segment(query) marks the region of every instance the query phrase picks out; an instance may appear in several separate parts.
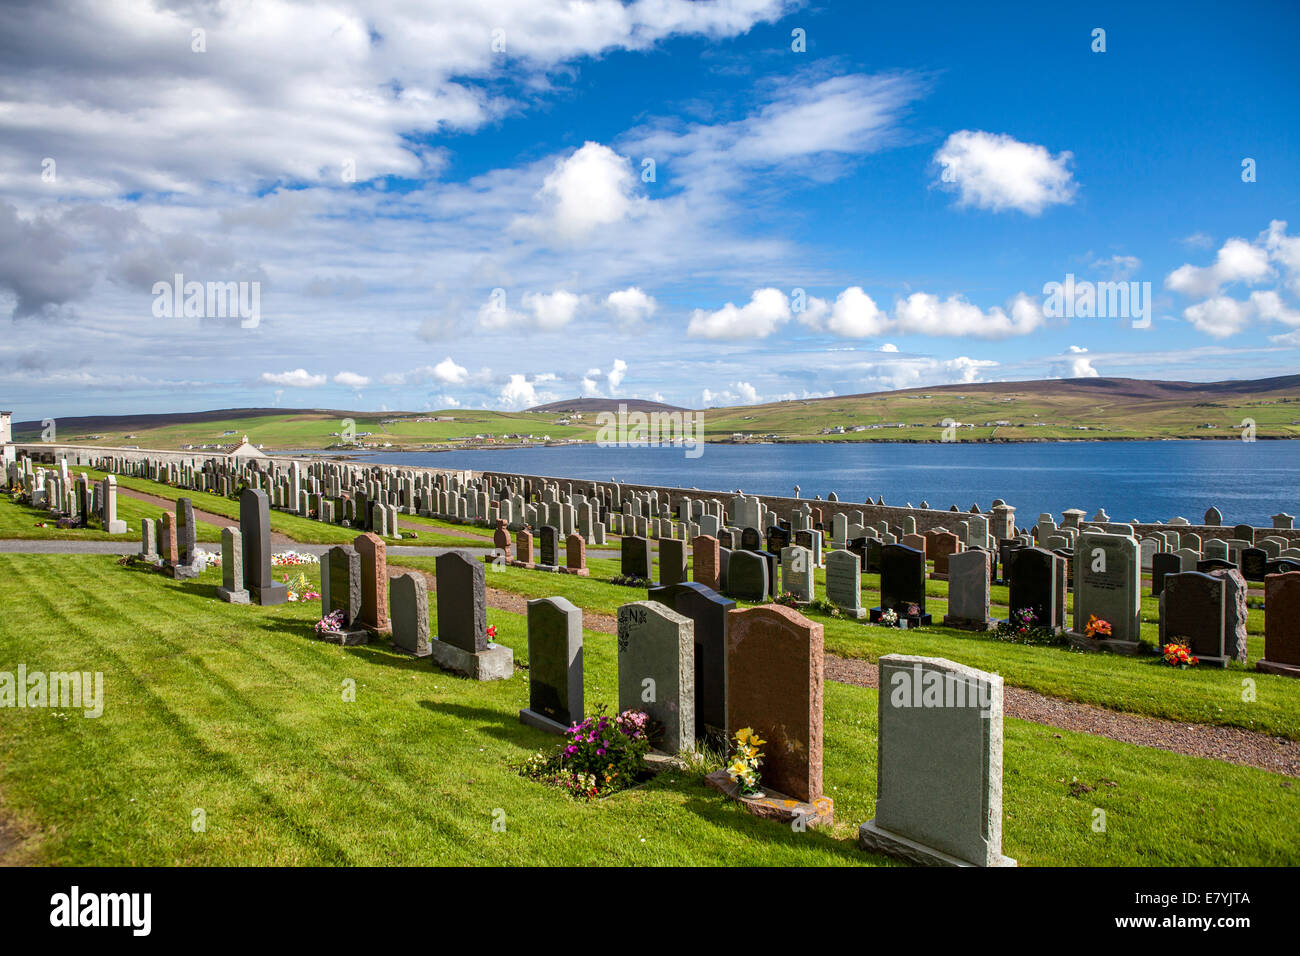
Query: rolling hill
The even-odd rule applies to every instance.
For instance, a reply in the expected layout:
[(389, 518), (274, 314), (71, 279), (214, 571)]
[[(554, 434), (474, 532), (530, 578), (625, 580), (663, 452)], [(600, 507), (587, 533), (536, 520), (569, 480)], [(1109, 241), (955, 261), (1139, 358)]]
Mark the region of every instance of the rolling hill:
[[(1237, 439), (1249, 419), (1258, 438), (1300, 438), (1300, 375), (1257, 380), (1204, 383), (1108, 378), (985, 383), (942, 386), (702, 410), (707, 440), (715, 441), (942, 441), (946, 421), (959, 424), (947, 432), (958, 439), (1003, 441), (1160, 439), (1164, 438)], [(56, 438), (62, 442), (168, 448), (207, 446), (210, 451), (237, 441), (244, 435), (273, 451), (338, 448), (345, 418), (353, 420), (358, 442), (363, 446), (426, 451), (471, 446), (595, 440), (597, 413), (616, 410), (620, 402), (645, 413), (682, 411), (677, 406), (636, 400), (572, 399), (517, 412), (456, 409), (416, 412), (369, 412), (323, 409), (243, 408), (161, 414), (68, 417), (58, 420)], [(26, 421), (12, 426), (17, 441), (39, 441), (41, 421)]]

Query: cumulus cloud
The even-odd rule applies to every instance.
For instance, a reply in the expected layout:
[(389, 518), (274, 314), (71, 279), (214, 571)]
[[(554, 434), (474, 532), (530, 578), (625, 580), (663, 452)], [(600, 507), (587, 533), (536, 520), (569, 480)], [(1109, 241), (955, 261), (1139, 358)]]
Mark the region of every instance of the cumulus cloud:
[(518, 219), (518, 225), (554, 234), (566, 239), (582, 239), (601, 228), (622, 222), (643, 212), (649, 200), (636, 194), (637, 177), (633, 173), (631, 161), (603, 144), (589, 141), (571, 155), (559, 159), (544, 181), (538, 197), (543, 209), (540, 215)]
[[(1283, 298), (1282, 289), (1292, 295), (1300, 294), (1300, 238), (1286, 235), (1286, 221), (1275, 220), (1253, 241), (1232, 237), (1218, 250), (1214, 262), (1207, 266), (1183, 265), (1172, 271), (1165, 279), (1166, 288), (1186, 296), (1203, 299), (1183, 309), (1183, 317), (1198, 331), (1216, 338), (1227, 338), (1244, 330), (1256, 322), (1278, 322), (1290, 326), (1300, 325), (1300, 312)], [(1226, 293), (1233, 284), (1256, 285), (1266, 281), (1280, 282), (1277, 288), (1253, 290), (1246, 299), (1238, 299)], [(1277, 336), (1272, 341), (1286, 342), (1285, 336)]]
[(621, 384), (625, 376), (628, 366), (624, 360), (620, 359), (615, 359), (613, 366), (607, 376), (607, 380), (611, 394), (614, 394)]
[(324, 385), (327, 381), (325, 374), (312, 374), (301, 368), (279, 373), (263, 372), (260, 377), (262, 382), (285, 387), (300, 388), (312, 388)]
[(721, 391), (714, 391), (707, 388), (702, 390), (702, 402), (704, 406), (752, 405), (760, 403), (760, 398), (755, 387), (748, 382), (740, 381), (731, 384), (728, 388)]
[(505, 408), (511, 410), (518, 410), (541, 404), (547, 404), (557, 400), (557, 396), (548, 390), (538, 388), (559, 380), (554, 373), (543, 373), (530, 378), (524, 373), (509, 374), (509, 380), (502, 386), (498, 396), (498, 403)]
[[(810, 297), (807, 309), (799, 314), (799, 320), (811, 328), (845, 338), (869, 338), (891, 333), (999, 339), (1032, 333), (1046, 322), (1037, 301), (1022, 293), (1013, 298), (1009, 310), (997, 306), (985, 310), (956, 295), (943, 299), (930, 293), (917, 292), (897, 301), (892, 315), (878, 306), (874, 299), (859, 287), (855, 286), (841, 291), (833, 303)], [(731, 304), (714, 313), (695, 312), (687, 333), (719, 338), (763, 337), (775, 331), (781, 320), (779, 290), (768, 289), (755, 292), (747, 313)], [(772, 293), (769, 310), (761, 311), (754, 307), (758, 295)]]
[(369, 377), (349, 371), (341, 371), (333, 377), (334, 383), (357, 389), (368, 385), (371, 380)]
[(463, 384), (467, 379), (469, 374), (466, 368), (457, 364), (449, 355), (434, 366), (431, 373), (438, 381), (448, 384)]
[(640, 287), (633, 286), (626, 289), (612, 292), (605, 299), (605, 307), (621, 322), (627, 324), (645, 320), (652, 316), (657, 311), (657, 302), (653, 297), (645, 293)]
[(1072, 153), (1065, 151), (1054, 156), (1043, 146), (1019, 141), (1008, 135), (969, 130), (961, 130), (950, 135), (933, 159), (942, 169), (937, 185), (957, 193), (959, 205), (998, 211), (1014, 209), (1035, 217), (1047, 206), (1072, 203), (1077, 187), (1069, 169)]
[(1099, 373), (1091, 364), (1091, 359), (1084, 356), (1089, 350), (1085, 347), (1070, 345), (1067, 350), (1067, 354), (1058, 361), (1052, 364), (1049, 371), (1049, 378), (1077, 378), (1098, 377)]
[(533, 293), (525, 294), (522, 298), (522, 305), (531, 311), (536, 327), (545, 331), (552, 331), (563, 327), (573, 320), (578, 310), (581, 300), (578, 295), (562, 290), (547, 294)]
[(687, 328), (687, 335), (713, 339), (763, 338), (771, 334), (782, 324), (791, 318), (790, 304), (786, 295), (776, 288), (765, 288), (755, 291), (746, 305), (739, 307), (730, 302), (717, 311), (709, 312), (703, 309), (694, 309)]

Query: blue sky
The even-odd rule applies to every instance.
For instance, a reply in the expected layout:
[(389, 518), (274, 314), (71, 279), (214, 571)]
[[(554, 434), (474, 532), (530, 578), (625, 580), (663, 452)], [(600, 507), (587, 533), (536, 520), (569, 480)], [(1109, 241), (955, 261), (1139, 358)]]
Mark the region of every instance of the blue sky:
[[(1297, 142), (1296, 4), (1004, 4), (993, 12), (956, 3), (895, 7), (767, 1), (556, 4), (507, 0), (415, 6), (401, 3), (57, 3), (0, 12), (0, 306), (3, 401), (19, 418), (266, 405), (365, 409), (516, 408), (582, 394), (654, 398), (694, 407), (952, 383), (1098, 375), (1203, 380), (1291, 374), (1300, 369), (1300, 152)], [(1150, 283), (1149, 313), (1059, 316), (1044, 308), (1049, 285), (1075, 281)], [(241, 284), (256, 315), (167, 314), (159, 288), (178, 274), (199, 285)]]

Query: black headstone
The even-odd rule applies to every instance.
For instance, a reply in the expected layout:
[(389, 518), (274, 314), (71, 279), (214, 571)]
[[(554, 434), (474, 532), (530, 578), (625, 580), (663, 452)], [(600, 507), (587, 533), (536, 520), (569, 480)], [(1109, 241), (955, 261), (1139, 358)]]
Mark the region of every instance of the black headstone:
[(881, 572), (881, 608), (896, 611), (901, 617), (905, 616), (907, 604), (915, 604), (923, 617), (926, 612), (925, 579), (925, 557), (922, 551), (900, 544), (885, 544), (882, 549)]
[(476, 653), (487, 649), (486, 613), (485, 565), (464, 551), (447, 551), (436, 557), (438, 639), (468, 652)]
[(245, 584), (253, 602), (263, 605), (276, 605), (288, 601), (287, 585), (274, 581), (271, 563), (269, 516), (269, 502), (265, 491), (246, 488), (240, 494), (240, 527), (242, 542)]

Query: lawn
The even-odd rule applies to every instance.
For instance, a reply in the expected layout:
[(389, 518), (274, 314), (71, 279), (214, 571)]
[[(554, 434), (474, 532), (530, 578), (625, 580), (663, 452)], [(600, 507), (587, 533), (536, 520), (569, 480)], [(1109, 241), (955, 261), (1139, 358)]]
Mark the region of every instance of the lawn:
[[(516, 720), (527, 699), (526, 676), (484, 685), (438, 672), (430, 663), (397, 656), (384, 645), (342, 649), (307, 637), (320, 605), (231, 606), (214, 599), (219, 571), (181, 582), (119, 565), (105, 556), (0, 555), (0, 577), (10, 583), (0, 608), (0, 669), (103, 671), (106, 708), (99, 719), (41, 709), (8, 710), (0, 727), (0, 796), (6, 816), (27, 838), (17, 850), (32, 862), (63, 864), (356, 864), (865, 865), (889, 862), (856, 849), (856, 825), (872, 816), (875, 790), (876, 694), (831, 682), (826, 689), (826, 790), (837, 804), (834, 830), (804, 833), (750, 817), (684, 772), (666, 773), (640, 789), (586, 805), (517, 775), (511, 765), (553, 740)], [(1300, 789), (1289, 778), (1008, 719), (1005, 745), (1004, 850), (1025, 865), (1295, 864), (1300, 861)], [(587, 631), (584, 658), (588, 708), (616, 702), (614, 637)], [(489, 609), (500, 639), (527, 662), (526, 628), (519, 615)], [(1094, 808), (1106, 810), (1106, 832), (1093, 832)], [(345, 683), (355, 682), (355, 702), (344, 701)], [(193, 831), (197, 809), (204, 813), (204, 832)], [(548, 584), (572, 582), (547, 574)]]
[[(350, 544), (359, 533), (355, 530), (272, 509), (270, 513), (270, 529), (285, 535), (297, 542), (316, 544)], [(174, 501), (181, 497), (191, 498), (194, 508), (235, 520), (239, 519), (239, 501), (214, 494), (179, 488), (150, 480), (128, 476), (118, 476), (119, 489), (126, 488)], [(384, 538), (388, 544), (403, 543), (442, 547), (490, 547), (490, 537), (486, 544), (482, 537), (471, 537), (466, 531), (444, 532), (440, 528), (453, 529), (457, 526), (439, 522), (417, 532), (418, 539)], [(69, 468), (69, 471), (84, 471), (93, 477), (102, 477), (103, 473), (85, 467)], [(119, 504), (128, 498), (119, 494)]]
[[(1263, 611), (1251, 610), (1248, 620), (1249, 664), (1174, 670), (1154, 656), (1130, 658), (1117, 655), (1087, 653), (1065, 647), (1024, 646), (1001, 641), (986, 633), (976, 633), (940, 626), (904, 631), (809, 612), (809, 617), (824, 624), (826, 651), (842, 656), (875, 661), (885, 653), (905, 653), (944, 657), (1001, 675), (1007, 683), (1051, 696), (1137, 714), (1187, 722), (1234, 726), (1300, 740), (1300, 680), (1254, 671), (1254, 661), (1263, 656)], [(646, 598), (646, 591), (607, 583), (619, 572), (619, 559), (589, 559), (590, 578), (490, 565), (488, 586), (524, 596), (559, 595), (590, 611), (613, 615), (621, 604)], [(927, 580), (927, 610), (941, 623), (946, 602), (947, 582)], [(1158, 601), (1148, 596), (1143, 598), (1143, 636), (1153, 645), (1157, 640)], [(869, 607), (879, 603), (879, 575), (863, 575), (863, 605)], [(434, 572), (435, 558), (393, 556), (392, 563)], [(1007, 587), (993, 587), (992, 616), (1006, 617)], [(818, 595), (824, 595), (824, 570), (816, 571)]]
[[(144, 518), (157, 519), (163, 514), (160, 507), (119, 494), (117, 498), (117, 517), (127, 523), (128, 531), (122, 534), (110, 534), (104, 530), (97, 515), (92, 515), (87, 528), (59, 528), (44, 508), (35, 508), (16, 501), (8, 494), (1, 494), (0, 499), (0, 539), (92, 541), (118, 541), (138, 545), (141, 535), (141, 525)], [(196, 539), (203, 542), (220, 542), (220, 527), (203, 522), (196, 522)], [(44, 522), (46, 527), (37, 527), (37, 522)]]

